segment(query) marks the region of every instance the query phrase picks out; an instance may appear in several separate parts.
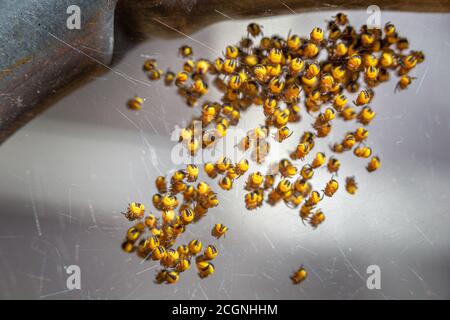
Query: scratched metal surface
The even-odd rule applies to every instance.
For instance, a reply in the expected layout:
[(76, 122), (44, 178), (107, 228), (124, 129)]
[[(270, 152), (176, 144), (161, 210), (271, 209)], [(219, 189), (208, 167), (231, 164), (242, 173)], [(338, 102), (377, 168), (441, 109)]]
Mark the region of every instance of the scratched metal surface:
[[(216, 275), (200, 281), (193, 270), (186, 272), (176, 286), (157, 285), (152, 282), (156, 268), (154, 262), (144, 262), (121, 251), (120, 245), (128, 225), (120, 213), (131, 200), (142, 201), (149, 207), (155, 177), (172, 169), (170, 152), (174, 142), (169, 139), (172, 130), (198, 111), (185, 107), (171, 89), (155, 83), (147, 85), (133, 79), (146, 81), (140, 65), (147, 56), (156, 57), (164, 68), (182, 64), (175, 52), (181, 44), (191, 44), (198, 55), (213, 58), (213, 50), (222, 51), (226, 44), (237, 42), (248, 21), (242, 20), (219, 22), (191, 36), (202, 44), (186, 38), (171, 40), (151, 39), (128, 51), (112, 71), (92, 80), (82, 88), (66, 97), (13, 135), (0, 149), (0, 298), (63, 299), (143, 298), (148, 299), (214, 298), (255, 299), (315, 299), (319, 298), (342, 299), (450, 299), (450, 235), (449, 231), (450, 177), (448, 144), (450, 140), (450, 93), (446, 79), (450, 71), (446, 58), (450, 53), (450, 36), (442, 32), (450, 28), (450, 16), (442, 14), (419, 14), (382, 12), (382, 22), (393, 21), (410, 40), (412, 48), (424, 49), (427, 60), (413, 72), (418, 78), (407, 92), (393, 94), (395, 82), (391, 81), (378, 89), (373, 105), (379, 114), (370, 129), (370, 144), (382, 158), (382, 170), (369, 176), (364, 169), (364, 163), (346, 155), (339, 178), (355, 174), (360, 186), (359, 194), (353, 197), (342, 191), (322, 204), (328, 220), (315, 231), (301, 224), (296, 212), (281, 205), (275, 208), (265, 207), (255, 212), (245, 211), (240, 191), (220, 192), (222, 204), (196, 225), (188, 228), (186, 238), (198, 237), (206, 243), (217, 243), (209, 234), (213, 223), (222, 222), (231, 227), (227, 238), (217, 242), (220, 253), (216, 263)], [(266, 34), (287, 34), (289, 29), (303, 35), (335, 13), (331, 11), (260, 19)], [(64, 266), (80, 265), (82, 290), (67, 291)], [(381, 290), (367, 290), (366, 285), (366, 267), (373, 264), (381, 267)], [(147, 98), (144, 110), (135, 114), (124, 107), (126, 100), (136, 93)], [(288, 276), (302, 263), (311, 275), (302, 285), (293, 286)], [(241, 127), (251, 127), (262, 121), (258, 111), (250, 111), (243, 118)], [(358, 26), (365, 22), (365, 12), (350, 12), (351, 21)], [(305, 124), (299, 124), (296, 133), (287, 144), (294, 145)], [(346, 129), (338, 124), (331, 140), (337, 140)], [(330, 176), (323, 172), (316, 181), (321, 186)]]
[[(16, 128), (35, 116), (42, 108), (41, 104), (61, 88), (69, 84), (79, 75), (90, 71), (99, 64), (109, 64), (111, 60), (113, 43), (113, 30), (115, 1), (107, 0), (94, 1), (78, 0), (24, 0), (20, 1), (2, 0), (0, 4), (0, 40), (2, 44), (0, 51), (0, 142), (7, 138)], [(67, 8), (71, 5), (77, 5), (80, 9), (83, 25), (83, 30), (71, 30), (67, 28)], [(90, 59), (73, 48), (82, 48), (90, 55)]]

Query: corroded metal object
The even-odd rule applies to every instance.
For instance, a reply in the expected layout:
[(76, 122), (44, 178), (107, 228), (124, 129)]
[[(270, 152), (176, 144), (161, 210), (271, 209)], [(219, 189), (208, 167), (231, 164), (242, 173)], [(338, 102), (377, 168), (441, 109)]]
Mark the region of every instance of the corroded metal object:
[[(20, 1), (2, 0), (0, 4), (0, 40), (2, 44), (0, 51), (0, 143), (4, 141), (11, 133), (42, 110), (62, 87), (67, 88), (69, 84), (73, 87), (75, 80), (86, 78), (96, 67), (104, 70), (111, 63), (114, 39), (114, 18), (118, 17), (117, 23), (124, 28), (135, 42), (144, 39), (147, 35), (169, 37), (178, 36), (195, 31), (200, 28), (223, 19), (274, 15), (315, 10), (340, 10), (365, 8), (372, 3), (364, 0), (344, 1), (329, 0), (325, 2), (309, 0), (286, 0), (282, 2), (267, 0), (228, 0), (166, 0), (162, 1), (150, 0), (120, 0), (116, 8), (117, 0), (24, 0)], [(396, 10), (430, 12), (450, 12), (450, 4), (449, 0), (405, 0), (399, 1), (381, 0), (376, 3), (383, 10)], [(67, 8), (72, 5), (79, 5), (81, 13), (81, 30), (74, 30), (67, 28), (67, 19), (71, 16), (67, 12)]]

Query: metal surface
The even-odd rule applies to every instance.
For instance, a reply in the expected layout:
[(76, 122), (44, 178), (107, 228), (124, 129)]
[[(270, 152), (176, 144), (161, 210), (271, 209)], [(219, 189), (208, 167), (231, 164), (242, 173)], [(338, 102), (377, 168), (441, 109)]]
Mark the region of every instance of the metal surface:
[[(450, 94), (446, 80), (450, 71), (448, 64), (450, 16), (446, 14), (395, 13), (382, 11), (382, 23), (393, 21), (402, 33), (409, 38), (412, 48), (425, 50), (426, 61), (413, 72), (417, 79), (408, 91), (394, 94), (395, 81), (391, 81), (378, 88), (373, 106), (379, 114), (370, 128), (370, 144), (382, 159), (382, 170), (370, 175), (365, 172), (364, 163), (350, 155), (342, 157), (343, 165), (339, 179), (355, 174), (360, 187), (359, 194), (353, 197), (340, 190), (334, 198), (325, 200), (323, 208), (327, 215), (327, 221), (315, 231), (303, 225), (296, 211), (281, 205), (274, 208), (266, 206), (255, 212), (245, 211), (241, 187), (219, 194), (222, 205), (211, 211), (205, 219), (188, 229), (185, 239), (198, 237), (206, 243), (217, 243), (220, 254), (216, 262), (216, 275), (200, 281), (194, 270), (187, 272), (175, 286), (153, 284), (156, 263), (142, 261), (121, 251), (120, 245), (129, 224), (120, 213), (131, 200), (142, 201), (149, 209), (155, 176), (174, 169), (170, 156), (174, 142), (170, 140), (171, 130), (199, 112), (184, 105), (173, 89), (164, 87), (162, 83), (152, 83), (148, 86), (132, 79), (147, 81), (140, 67), (147, 56), (156, 57), (162, 67), (181, 67), (176, 48), (183, 44), (191, 44), (197, 56), (215, 57), (208, 47), (221, 53), (226, 44), (237, 42), (249, 20), (231, 20), (221, 22), (190, 35), (205, 46), (186, 38), (167, 40), (151, 39), (135, 47), (110, 71), (62, 99), (50, 109), (30, 122), (2, 145), (0, 155), (0, 298), (66, 299), (83, 298), (209, 299), (218, 298), (353, 299), (450, 298), (450, 236), (449, 231), (450, 177), (448, 144), (450, 140)], [(266, 34), (286, 34), (291, 29), (302, 36), (337, 12), (329, 11), (260, 19)], [(81, 267), (81, 290), (67, 291), (65, 267), (75, 264)], [(373, 263), (381, 267), (381, 290), (368, 290), (366, 286), (366, 268)], [(298, 286), (292, 285), (288, 275), (302, 263), (311, 274), (306, 282)], [(136, 93), (147, 99), (143, 110), (137, 113), (125, 109), (126, 100)], [(213, 223), (226, 223), (231, 228), (226, 238), (216, 242), (209, 234)], [(248, 128), (262, 122), (260, 111), (256, 109), (245, 114), (239, 127)], [(366, 12), (349, 12), (352, 24), (365, 24)], [(296, 132), (285, 144), (294, 145), (300, 133), (307, 128), (306, 121), (295, 128)], [(337, 141), (350, 126), (338, 125), (331, 138)], [(330, 177), (322, 171), (315, 182), (319, 187)], [(328, 142), (316, 147), (326, 151)], [(128, 75), (128, 79), (119, 76), (117, 72)]]
[[(163, 1), (153, 0), (138, 1), (128, 0), (118, 1), (117, 9), (120, 22), (131, 34), (144, 38), (155, 35), (167, 37), (173, 37), (178, 35), (155, 20), (162, 20), (175, 28), (188, 34), (198, 30), (218, 21), (227, 20), (231, 15), (234, 19), (241, 18), (249, 18), (275, 16), (284, 14), (313, 12), (323, 10), (346, 10), (353, 9), (364, 10), (374, 3), (366, 0), (330, 0), (326, 1), (308, 0), (287, 0), (283, 1), (263, 0), (230, 0), (226, 1), (220, 0), (167, 0)], [(386, 0), (379, 0), (375, 4), (384, 10), (395, 10), (415, 12), (450, 12), (450, 3), (445, 0), (429, 0), (425, 2), (421, 0), (400, 0), (396, 1)]]
[[(113, 45), (114, 17), (115, 0), (98, 0), (94, 1), (84, 0), (24, 0), (20, 1), (8, 0), (1, 0), (0, 5), (0, 40), (2, 44), (0, 50), (0, 143), (22, 124), (36, 115), (44, 108), (43, 103), (60, 89), (69, 84), (81, 75), (87, 75), (93, 68), (102, 64), (107, 65), (111, 62)], [(71, 16), (67, 12), (67, 8), (72, 5), (77, 5), (80, 9), (82, 28), (72, 30), (67, 27), (67, 19)]]
[[(304, 12), (335, 8), (343, 10), (351, 8), (367, 8), (372, 2), (364, 0), (336, 1), (332, 0), (324, 2), (312, 0), (287, 0), (280, 2), (269, 0), (186, 0), (182, 1), (136, 0), (73, 0), (23, 0), (19, 1), (3, 0), (0, 4), (0, 40), (2, 44), (0, 51), (0, 143), (28, 121), (44, 110), (65, 93), (72, 91), (95, 72), (109, 69), (113, 48), (115, 28), (126, 30), (131, 41), (119, 42), (118, 49), (150, 37), (178, 37), (232, 16), (236, 18), (247, 17), (273, 16), (293, 12)], [(402, 10), (424, 12), (450, 12), (450, 2), (443, 0), (431, 0), (424, 2), (420, 0), (380, 0), (376, 3), (384, 10)], [(72, 16), (67, 11), (68, 7), (75, 5), (80, 8), (81, 28), (73, 30), (67, 27), (67, 19)], [(163, 24), (168, 24), (180, 31), (177, 33)], [(116, 60), (120, 58), (116, 50)], [(115, 16), (119, 17), (114, 23)]]

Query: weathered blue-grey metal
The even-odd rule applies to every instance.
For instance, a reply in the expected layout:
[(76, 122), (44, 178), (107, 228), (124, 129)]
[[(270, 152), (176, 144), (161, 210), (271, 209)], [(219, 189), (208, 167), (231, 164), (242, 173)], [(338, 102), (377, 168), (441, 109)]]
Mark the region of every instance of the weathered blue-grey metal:
[[(266, 0), (185, 0), (179, 1), (167, 0), (0, 0), (0, 144), (18, 127), (33, 117), (45, 107), (47, 101), (61, 88), (86, 74), (96, 66), (106, 66), (111, 62), (114, 40), (114, 22), (116, 3), (120, 24), (129, 34), (133, 34), (132, 42), (145, 37), (150, 34), (158, 36), (179, 36), (183, 33), (190, 33), (207, 25), (227, 18), (218, 12), (226, 12), (235, 18), (274, 15), (305, 11), (333, 8), (337, 10), (365, 8), (372, 3), (368, 0), (348, 1), (329, 0), (325, 1), (291, 0), (278, 1)], [(425, 2), (421, 0), (378, 0), (377, 4), (384, 10), (398, 10), (428, 12), (450, 12), (450, 2), (446, 0), (431, 0)], [(71, 16), (67, 9), (73, 5), (79, 6), (81, 15), (81, 29), (71, 29), (67, 27), (67, 20)]]
[[(0, 0), (0, 142), (4, 140), (16, 126), (21, 125), (15, 121), (21, 117), (22, 122), (34, 116), (39, 111), (35, 108), (60, 88), (70, 82), (75, 76), (88, 71), (98, 64), (109, 64), (112, 58), (115, 0), (23, 0), (19, 1), (11, 0)], [(71, 16), (74, 12), (67, 9), (73, 4), (80, 8), (81, 29), (70, 29), (67, 24), (68, 19), (72, 22)]]

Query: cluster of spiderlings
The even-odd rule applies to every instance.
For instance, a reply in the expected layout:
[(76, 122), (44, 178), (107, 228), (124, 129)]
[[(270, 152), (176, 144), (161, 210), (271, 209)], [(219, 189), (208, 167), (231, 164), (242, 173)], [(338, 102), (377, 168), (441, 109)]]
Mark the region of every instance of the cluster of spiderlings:
[(210, 162), (204, 163), (204, 171), (210, 178), (214, 179), (221, 175), (218, 181), (218, 185), (224, 190), (229, 191), (233, 186), (234, 180), (239, 178), (246, 173), (249, 167), (249, 163), (247, 159), (243, 159), (234, 165), (229, 158), (222, 156), (214, 163)]
[[(195, 238), (186, 245), (181, 245), (175, 248), (175, 243), (178, 237), (184, 232), (189, 224), (197, 221), (204, 217), (210, 208), (216, 207), (219, 203), (216, 194), (208, 184), (202, 181), (195, 185), (200, 170), (194, 165), (188, 165), (185, 170), (178, 170), (171, 177), (169, 184), (163, 176), (158, 176), (155, 182), (158, 193), (154, 194), (152, 198), (153, 205), (161, 214), (161, 218), (157, 218), (154, 214), (145, 215), (145, 208), (143, 204), (137, 203), (130, 203), (125, 216), (128, 220), (133, 221), (137, 220), (136, 224), (127, 231), (126, 239), (122, 247), (125, 252), (135, 252), (143, 259), (149, 259), (160, 262), (162, 268), (157, 274), (155, 282), (172, 284), (178, 282), (180, 273), (190, 269), (191, 259), (195, 259), (199, 277), (206, 277), (214, 273), (215, 268), (211, 262), (219, 253), (214, 245), (208, 245), (201, 254), (203, 243)], [(221, 224), (216, 224), (213, 228), (211, 234), (217, 239), (225, 234), (228, 228)]]
[[(222, 93), (220, 101), (203, 101), (200, 116), (191, 120), (190, 124), (181, 131), (180, 141), (192, 155), (203, 149), (215, 146), (219, 139), (225, 137), (229, 128), (238, 124), (243, 111), (254, 105), (260, 106), (265, 117), (265, 124), (248, 131), (238, 145), (243, 151), (252, 150), (251, 157), (256, 163), (262, 163), (270, 151), (269, 137), (272, 130), (276, 142), (281, 143), (291, 136), (296, 123), (300, 121), (302, 109), (314, 117), (311, 130), (304, 131), (297, 146), (290, 154), (291, 160), (285, 159), (278, 162), (276, 172), (264, 175), (259, 172), (249, 174), (245, 188), (248, 192), (244, 197), (246, 208), (252, 210), (259, 208), (266, 200), (271, 206), (283, 201), (291, 208), (299, 208), (300, 217), (314, 228), (325, 220), (325, 215), (317, 206), (324, 197), (332, 197), (339, 188), (339, 184), (335, 177), (341, 166), (340, 159), (318, 151), (310, 163), (297, 165), (293, 162), (303, 162), (314, 148), (316, 140), (328, 137), (336, 120), (341, 119), (346, 122), (354, 121), (361, 125), (355, 130), (347, 132), (341, 141), (331, 144), (330, 151), (336, 155), (352, 150), (356, 157), (368, 159), (367, 172), (373, 172), (380, 167), (380, 160), (366, 144), (369, 133), (367, 127), (377, 115), (370, 105), (374, 97), (376, 86), (389, 80), (391, 73), (399, 77), (395, 91), (407, 89), (414, 78), (409, 75), (416, 65), (425, 60), (422, 51), (410, 51), (408, 40), (400, 36), (393, 23), (388, 23), (381, 29), (363, 26), (358, 30), (351, 26), (345, 14), (339, 13), (329, 21), (325, 30), (318, 27), (314, 28), (308, 38), (289, 33), (287, 37), (264, 35), (260, 25), (252, 23), (247, 26), (247, 33), (237, 45), (230, 45), (225, 48), (224, 55), (213, 60), (193, 58), (193, 50), (188, 46), (180, 47), (180, 55), (185, 59), (182, 72), (160, 71), (154, 59), (146, 60), (144, 67), (150, 80), (164, 79), (166, 86), (176, 85), (179, 93), (190, 107), (195, 107), (208, 91), (209, 77), (213, 77), (212, 84)], [(234, 179), (243, 175), (249, 166), (247, 159), (233, 165), (229, 159), (222, 157), (215, 163), (206, 163), (204, 169), (210, 178), (220, 177), (218, 184), (223, 190), (231, 190)], [(322, 191), (314, 190), (311, 181), (316, 169), (324, 165), (332, 176)], [(358, 187), (354, 177), (346, 177), (345, 188), (349, 194), (356, 194)], [(292, 277), (295, 284), (305, 280), (306, 271), (301, 267)], [(141, 109), (143, 99), (136, 97), (129, 101), (128, 106), (133, 109)], [(200, 127), (195, 125), (196, 120), (202, 123)]]
[[(322, 106), (327, 104), (331, 106), (317, 118), (314, 124), (315, 134), (319, 137), (325, 137), (330, 133), (332, 126), (331, 122), (336, 113), (346, 121), (356, 119), (367, 126), (376, 114), (368, 105), (374, 96), (373, 87), (389, 79), (390, 71), (396, 71), (400, 78), (396, 88), (400, 90), (406, 89), (414, 78), (407, 75), (416, 65), (424, 60), (424, 55), (419, 51), (405, 52), (409, 47), (407, 39), (400, 37), (394, 25), (390, 23), (386, 24), (383, 30), (364, 26), (358, 31), (350, 25), (346, 14), (338, 13), (328, 24), (326, 31), (317, 27), (311, 31), (309, 38), (304, 38), (291, 33), (286, 38), (275, 35), (269, 38), (262, 35), (262, 27), (254, 22), (247, 27), (248, 36), (241, 39), (240, 44), (227, 46), (223, 56), (212, 61), (202, 58), (193, 60), (193, 49), (187, 46), (180, 47), (180, 53), (186, 60), (181, 71), (176, 74), (170, 71), (164, 73), (157, 69), (156, 61), (152, 59), (145, 62), (144, 67), (151, 81), (163, 77), (167, 85), (175, 84), (189, 106), (195, 106), (208, 89), (208, 74), (215, 77), (213, 83), (223, 94), (221, 102), (205, 102), (202, 106), (202, 114), (200, 119), (203, 125), (200, 135), (195, 132), (192, 124), (186, 128), (181, 137), (190, 152), (196, 153), (201, 146), (205, 147), (217, 142), (217, 137), (225, 137), (229, 125), (236, 125), (239, 121), (241, 112), (254, 104), (263, 106), (267, 126), (276, 128), (280, 142), (289, 137), (291, 130), (286, 127), (286, 123), (299, 121), (300, 104), (302, 96), (305, 109), (311, 113), (319, 112)], [(348, 105), (348, 99), (342, 92), (358, 93), (354, 105), (363, 107), (357, 113), (355, 108)], [(322, 51), (327, 52), (327, 58), (322, 61), (316, 60)], [(368, 87), (360, 91), (360, 77)], [(215, 123), (215, 128), (207, 130), (208, 125)]]

